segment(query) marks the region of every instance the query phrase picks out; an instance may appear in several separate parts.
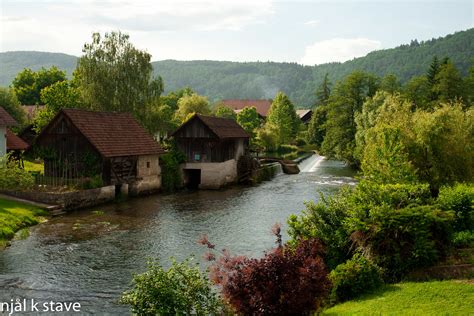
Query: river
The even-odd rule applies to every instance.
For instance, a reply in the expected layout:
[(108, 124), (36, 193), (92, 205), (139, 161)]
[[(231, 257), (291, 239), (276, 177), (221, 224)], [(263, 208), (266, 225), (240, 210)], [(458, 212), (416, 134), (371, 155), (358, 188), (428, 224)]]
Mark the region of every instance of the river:
[(354, 184), (353, 172), (341, 162), (326, 160), (316, 154), (300, 163), (301, 173), (296, 175), (279, 174), (273, 179), (255, 186), (235, 186), (217, 191), (199, 191), (165, 195), (161, 194), (73, 212), (66, 215), (52, 218), (47, 222), (31, 228), (30, 236), (26, 239), (13, 241), (11, 246), (0, 253), (0, 302), (8, 302), (12, 299), (21, 298), (33, 299), (37, 301), (80, 302), (82, 314), (129, 314), (129, 307), (116, 304), (120, 294), (130, 286), (132, 274), (144, 271), (147, 259), (158, 257), (167, 265), (171, 256), (181, 259), (193, 254), (199, 262), (206, 249), (195, 241), (205, 233), (218, 248), (227, 248), (234, 254), (261, 256), (264, 251), (274, 246), (275, 238), (270, 232), (273, 224), (280, 221), (285, 231), (287, 217), (304, 209), (304, 201), (317, 200), (320, 193), (333, 194), (342, 184)]

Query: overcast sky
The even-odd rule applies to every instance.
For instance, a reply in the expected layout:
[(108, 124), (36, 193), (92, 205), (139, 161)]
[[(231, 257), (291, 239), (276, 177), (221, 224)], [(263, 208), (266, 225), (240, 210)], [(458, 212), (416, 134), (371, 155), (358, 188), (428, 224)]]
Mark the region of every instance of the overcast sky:
[(118, 30), (130, 34), (132, 43), (138, 48), (146, 50), (153, 55), (152, 60), (172, 59), (183, 60), (194, 60), (199, 59), (241, 61), (280, 61), (295, 62), (312, 65), (335, 61), (343, 61), (364, 55), (373, 50), (394, 47), (404, 43), (409, 43), (411, 39), (425, 40), (473, 27), (474, 0), (434, 1), (389, 1), (385, 0), (371, 1), (343, 0), (312, 1), (232, 0), (66, 0), (1, 0), (1, 26), (0, 51), (29, 50), (59, 52), (80, 56), (84, 42), (90, 42), (92, 32)]

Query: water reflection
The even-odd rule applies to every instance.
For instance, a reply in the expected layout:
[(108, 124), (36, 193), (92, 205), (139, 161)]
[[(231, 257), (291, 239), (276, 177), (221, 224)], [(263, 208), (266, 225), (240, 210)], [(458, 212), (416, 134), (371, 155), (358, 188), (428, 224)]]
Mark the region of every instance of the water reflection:
[(25, 240), (15, 241), (11, 247), (0, 253), (0, 301), (6, 301), (18, 297), (34, 298), (38, 300), (80, 301), (84, 313), (117, 314), (128, 314), (128, 308), (117, 304), (118, 297), (129, 285), (132, 273), (143, 271), (147, 258), (160, 257), (165, 265), (171, 255), (181, 260), (193, 253), (199, 259), (205, 250), (195, 242), (203, 234), (208, 234), (210, 240), (220, 248), (227, 248), (233, 253), (260, 256), (264, 250), (274, 246), (274, 238), (270, 233), (271, 226), (278, 221), (285, 227), (287, 217), (304, 209), (304, 201), (317, 199), (319, 191), (328, 194), (335, 192), (343, 183), (353, 184), (352, 171), (339, 162), (323, 160), (314, 155), (299, 166), (304, 171), (297, 175), (280, 175), (271, 181), (252, 187), (237, 186), (218, 191), (184, 192), (172, 195), (157, 195), (70, 213), (33, 228), (30, 237)]

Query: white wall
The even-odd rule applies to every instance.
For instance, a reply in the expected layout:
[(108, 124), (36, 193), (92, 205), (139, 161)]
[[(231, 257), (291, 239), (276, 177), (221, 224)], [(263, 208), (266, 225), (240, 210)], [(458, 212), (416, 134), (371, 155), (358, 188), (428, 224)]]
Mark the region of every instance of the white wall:
[(6, 154), (6, 127), (4, 126), (0, 126), (0, 156), (2, 156)]
[(224, 162), (218, 163), (184, 163), (183, 169), (201, 169), (201, 182), (199, 186), (200, 189), (218, 189), (223, 186), (237, 181), (237, 162), (235, 159), (231, 159)]

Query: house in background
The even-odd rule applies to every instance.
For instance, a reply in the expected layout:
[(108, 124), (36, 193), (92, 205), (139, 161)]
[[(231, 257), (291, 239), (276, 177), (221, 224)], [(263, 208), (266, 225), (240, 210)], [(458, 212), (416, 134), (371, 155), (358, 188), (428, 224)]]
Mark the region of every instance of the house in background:
[(184, 184), (191, 188), (212, 189), (217, 189), (227, 184), (238, 181), (238, 160), (248, 152), (249, 136), (234, 120), (200, 115), (196, 114), (184, 123), (172, 134), (180, 151), (185, 154), (186, 160), (182, 167)]
[(34, 146), (41, 154), (44, 159), (44, 172), (46, 177), (60, 177), (75, 178), (100, 176), (105, 185), (116, 185), (116, 190), (127, 191), (133, 195), (156, 191), (161, 188), (161, 170), (159, 164), (159, 155), (165, 152), (160, 146), (138, 123), (129, 113), (114, 113), (96, 112), (74, 109), (62, 109), (42, 131), (35, 140)]
[(8, 127), (17, 125), (17, 122), (11, 116), (4, 108), (0, 106), (0, 157), (5, 155), (7, 152), (7, 135)]
[(270, 109), (272, 104), (271, 100), (251, 100), (229, 99), (225, 99), (227, 100), (222, 100), (222, 104), (227, 107), (231, 108), (234, 112), (238, 113), (242, 110), (247, 107), (255, 107), (257, 111), (257, 112), (262, 118), (266, 118)]
[(298, 116), (301, 120), (303, 124), (308, 124), (311, 119), (313, 112), (311, 109), (297, 109), (296, 112)]

